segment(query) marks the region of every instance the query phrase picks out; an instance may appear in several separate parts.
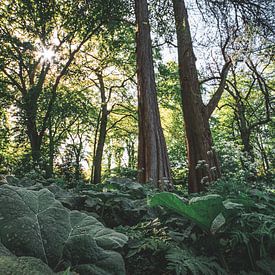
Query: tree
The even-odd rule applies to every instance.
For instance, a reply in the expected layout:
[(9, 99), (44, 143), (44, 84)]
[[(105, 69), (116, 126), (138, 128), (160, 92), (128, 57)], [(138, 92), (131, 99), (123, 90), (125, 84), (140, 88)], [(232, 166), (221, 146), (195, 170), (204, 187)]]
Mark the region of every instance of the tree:
[[(213, 148), (213, 143), (209, 124), (209, 120), (213, 112), (217, 106), (225, 87), (227, 75), (232, 64), (232, 61), (226, 53), (227, 45), (234, 43), (235, 39), (240, 37), (245, 32), (256, 35), (260, 34), (272, 39), (272, 34), (274, 34), (272, 8), (269, 1), (259, 1), (255, 0), (247, 1), (195, 1), (202, 13), (202, 17), (207, 21), (206, 17), (214, 18), (216, 22), (222, 44), (221, 48), (223, 56), (225, 62), (219, 76), (220, 81), (216, 91), (209, 101), (207, 105), (204, 105), (201, 94), (201, 90), (193, 47), (189, 21), (186, 6), (184, 0), (173, 0), (178, 48), (179, 71), (182, 93), (182, 101), (187, 141), (187, 145), (189, 168), (189, 192), (198, 192), (204, 189), (206, 183), (210, 182), (221, 176), (221, 173), (217, 156)], [(240, 50), (247, 51), (247, 45)]]
[(157, 78), (157, 87), (161, 118), (164, 133), (167, 144), (168, 153), (171, 165), (172, 174), (174, 183), (175, 181), (181, 182), (186, 179), (187, 171), (187, 163), (186, 158), (182, 157), (186, 155), (186, 151), (184, 142), (186, 138), (185, 136), (184, 127), (181, 104), (180, 87), (179, 79), (178, 74), (178, 64), (173, 61), (165, 63), (158, 63)]
[(173, 0), (178, 46), (178, 58), (181, 89), (182, 104), (187, 143), (188, 163), (189, 172), (188, 179), (190, 192), (198, 192), (203, 190), (205, 184), (218, 178), (221, 174), (218, 159), (213, 147), (213, 143), (209, 123), (209, 119), (217, 105), (225, 86), (225, 82), (231, 63), (230, 59), (226, 62), (221, 73), (221, 81), (219, 87), (207, 106), (203, 105), (197, 68), (195, 63), (196, 59), (193, 50), (190, 28), (187, 12), (185, 5), (185, 1), (181, 0)]
[[(108, 132), (112, 130), (117, 124), (130, 115), (125, 106), (126, 101), (133, 98), (129, 96), (128, 88), (130, 91), (129, 83), (133, 79), (134, 64), (131, 55), (133, 51), (134, 41), (132, 35), (128, 28), (124, 28), (123, 26), (119, 26), (107, 35), (105, 34), (98, 35), (96, 40), (90, 40), (81, 51), (81, 56), (72, 72), (79, 75), (79, 81), (85, 82), (90, 88), (94, 90), (93, 102), (90, 104), (95, 104), (98, 108), (97, 120), (94, 133), (92, 155), (91, 183), (97, 184), (101, 182), (102, 172), (102, 165), (105, 145)], [(113, 121), (110, 118), (114, 112), (117, 116), (117, 120)], [(127, 61), (123, 60), (127, 57)]]
[[(270, 93), (269, 88), (264, 78), (264, 70), (266, 67), (259, 72), (256, 67), (251, 60), (248, 63), (252, 70), (253, 69), (252, 77), (244, 78), (245, 83), (242, 83), (242, 79), (237, 80), (236, 71), (233, 71), (233, 77), (232, 81), (228, 80), (229, 84), (227, 90), (235, 100), (234, 109), (235, 117), (237, 121), (244, 150), (253, 162), (254, 158), (253, 147), (251, 144), (251, 134), (258, 126), (266, 124), (271, 120), (271, 114)], [(258, 102), (257, 98), (262, 98), (260, 102)], [(256, 89), (257, 96), (254, 94)], [(260, 97), (260, 93), (263, 95)]]
[(152, 47), (151, 43), (148, 5), (146, 0), (135, 0), (135, 9), (137, 26), (136, 43), (137, 67), (138, 93), (139, 134), (138, 141), (139, 141), (138, 150), (138, 180), (143, 183), (152, 181), (159, 189), (171, 189), (172, 185), (170, 167), (166, 145), (161, 125), (159, 111), (157, 101), (156, 87), (152, 55)]
[(10, 130), (9, 128), (7, 115), (4, 109), (1, 108), (1, 105), (0, 107), (0, 171), (3, 172), (7, 172), (9, 168), (9, 164), (8, 148), (10, 144)]
[(45, 171), (46, 169), (46, 177), (51, 178), (55, 173), (54, 169), (56, 157), (60, 157), (59, 150), (61, 146), (67, 146), (69, 137), (70, 141), (84, 139), (84, 133), (86, 133), (85, 138), (91, 131), (95, 125), (96, 115), (96, 108), (91, 103), (89, 99), (94, 93), (88, 87), (82, 87), (79, 83), (77, 77), (70, 76), (70, 84), (65, 87), (60, 86), (59, 91), (50, 116), (48, 128), (42, 148), (43, 155), (46, 160)]
[[(249, 161), (255, 163), (257, 160), (255, 149), (257, 148), (262, 158), (264, 170), (268, 172), (269, 162), (262, 139), (262, 134), (270, 121), (274, 110), (271, 103), (272, 99), (271, 92), (274, 91), (272, 81), (273, 70), (272, 69), (272, 54), (265, 51), (247, 57), (244, 62), (238, 62), (231, 68), (232, 76), (227, 81), (226, 89), (231, 96), (223, 102), (221, 107), (229, 107), (233, 112), (234, 116), (232, 124), (236, 126), (241, 145), (242, 145), (243, 151)], [(245, 170), (249, 170), (255, 176), (257, 172), (256, 167), (252, 169), (244, 162), (243, 167)]]
[[(83, 1), (78, 2), (58, 1), (37, 1), (27, 0), (25, 1), (7, 1), (1, 5), (0, 12), (0, 22), (1, 46), (0, 53), (1, 65), (0, 69), (5, 77), (5, 83), (12, 87), (17, 103), (17, 107), (22, 110), (27, 133), (31, 147), (33, 161), (37, 164), (40, 160), (41, 156), (41, 145), (47, 129), (54, 102), (57, 96), (58, 88), (62, 80), (66, 75), (68, 70), (77, 54), (85, 43), (94, 35), (100, 32), (103, 27), (109, 24), (112, 19), (110, 15), (119, 17), (122, 13), (122, 9), (117, 1), (104, 1), (104, 6), (102, 1), (89, 2)], [(48, 93), (51, 95), (45, 110), (41, 110), (40, 105), (41, 98), (44, 93)]]

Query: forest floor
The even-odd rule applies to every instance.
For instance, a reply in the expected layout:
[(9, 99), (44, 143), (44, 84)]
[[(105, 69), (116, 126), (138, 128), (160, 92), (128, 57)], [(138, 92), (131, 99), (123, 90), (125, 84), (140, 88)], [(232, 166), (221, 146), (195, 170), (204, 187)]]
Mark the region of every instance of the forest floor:
[(149, 274), (275, 274), (275, 190), (265, 182), (252, 183), (221, 180), (213, 185), (205, 193), (189, 195), (181, 185), (174, 193), (160, 192), (149, 185), (142, 185), (131, 180), (115, 178), (108, 180), (103, 184), (91, 185), (80, 183), (75, 188), (68, 188), (63, 181), (58, 179), (28, 178), (17, 179), (11, 176), (2, 176), (0, 183), (0, 274), (57, 274)]

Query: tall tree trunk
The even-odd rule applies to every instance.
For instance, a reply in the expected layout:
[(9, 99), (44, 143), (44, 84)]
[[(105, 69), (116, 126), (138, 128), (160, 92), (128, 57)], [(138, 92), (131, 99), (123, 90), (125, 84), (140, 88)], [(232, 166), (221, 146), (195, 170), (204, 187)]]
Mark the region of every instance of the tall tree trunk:
[(138, 138), (139, 142), (138, 149), (138, 180), (143, 183), (152, 182), (160, 189), (172, 189), (172, 184), (170, 168), (166, 145), (161, 125), (157, 99), (155, 79), (153, 64), (151, 39), (150, 34), (150, 28), (148, 16), (148, 5), (146, 0), (135, 0), (135, 7), (137, 27), (136, 42), (137, 71), (138, 87), (138, 103), (139, 125), (139, 134)]
[(98, 78), (100, 87), (101, 99), (101, 116), (99, 132), (99, 137), (97, 143), (96, 151), (94, 159), (94, 170), (93, 183), (96, 184), (101, 182), (102, 160), (104, 147), (106, 138), (107, 130), (108, 114), (106, 96), (105, 87), (102, 75), (98, 73)]
[(189, 192), (199, 192), (203, 190), (206, 184), (220, 177), (220, 166), (215, 152), (212, 146), (213, 144), (209, 123), (209, 119), (219, 100), (225, 84), (225, 80), (230, 65), (226, 65), (223, 69), (221, 82), (219, 88), (207, 106), (204, 105), (201, 97), (199, 80), (196, 65), (196, 59), (193, 50), (191, 35), (187, 12), (184, 0), (173, 0), (174, 13), (175, 17), (178, 46), (178, 53), (179, 71), (181, 87), (181, 94), (184, 119), (187, 143), (188, 165), (189, 169), (188, 182)]
[(100, 127), (101, 119), (101, 114), (102, 110), (100, 108), (100, 112), (98, 114), (97, 118), (97, 122), (95, 131), (94, 140), (93, 148), (92, 161), (91, 174), (90, 183), (93, 183), (94, 178), (95, 164), (95, 159), (97, 147), (98, 139), (98, 135)]
[(243, 147), (243, 149), (242, 149), (245, 154), (246, 159), (242, 159), (241, 161), (242, 167), (244, 170), (249, 171), (249, 175), (246, 180), (254, 181), (255, 180), (257, 175), (257, 171), (255, 167), (251, 166), (246, 160), (248, 159), (248, 160), (253, 163), (255, 162), (255, 157), (252, 144), (251, 143), (251, 133), (252, 133), (245, 115), (245, 108), (242, 102), (238, 96), (238, 95), (235, 96), (236, 104), (236, 109), (235, 113), (236, 121), (238, 122), (238, 126), (240, 133), (241, 140)]
[(37, 101), (35, 97), (33, 98), (30, 96), (26, 96), (24, 99), (23, 109), (25, 112), (26, 116), (25, 121), (27, 129), (27, 134), (30, 141), (31, 149), (31, 153), (34, 167), (40, 164), (41, 152), (41, 138), (38, 132), (36, 123), (37, 111)]
[(128, 140), (127, 141), (126, 146), (128, 157), (128, 168), (134, 169), (135, 167), (135, 150), (134, 141), (130, 139)]
[(33, 130), (33, 127), (28, 127), (28, 135), (30, 140), (31, 146), (31, 152), (33, 163), (35, 167), (40, 166), (41, 154), (41, 140), (39, 136), (36, 131)]
[(107, 155), (107, 170), (109, 176), (111, 173), (112, 158), (112, 151), (110, 150)]
[(81, 167), (80, 163), (81, 161), (81, 153), (83, 145), (82, 146), (82, 142), (81, 140), (78, 148), (76, 148), (76, 157), (75, 172), (75, 179), (78, 181), (80, 179), (81, 171)]
[(54, 154), (55, 150), (54, 137), (52, 126), (52, 116), (50, 116), (49, 121), (49, 149), (48, 162), (46, 170), (46, 178), (51, 178), (53, 177), (54, 167)]
[(255, 158), (252, 145), (251, 146), (250, 135), (250, 130), (245, 128), (241, 128), (243, 129), (240, 129), (241, 134), (241, 138), (243, 145), (243, 150), (246, 155), (249, 159), (250, 161), (254, 162)]
[(243, 147), (243, 150), (247, 155), (252, 162), (254, 162), (255, 156), (254, 157), (253, 147), (251, 144), (251, 130), (249, 127), (248, 122), (246, 118), (245, 112), (246, 112), (245, 108), (239, 97), (237, 97), (240, 95), (237, 95), (236, 97), (235, 95), (236, 105), (236, 110), (235, 115), (238, 122), (238, 125), (240, 133), (242, 143)]
[(262, 138), (262, 135), (260, 134), (259, 133), (256, 137), (256, 142), (258, 146), (262, 161), (262, 166), (264, 171), (266, 175), (270, 173), (269, 168), (270, 170), (269, 159), (268, 161), (268, 156), (265, 149)]

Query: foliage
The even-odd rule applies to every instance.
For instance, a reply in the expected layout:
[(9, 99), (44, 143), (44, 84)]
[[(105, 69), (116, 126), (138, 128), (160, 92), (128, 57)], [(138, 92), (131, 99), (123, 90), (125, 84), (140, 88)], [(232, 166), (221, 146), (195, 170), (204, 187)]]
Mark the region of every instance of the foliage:
[[(0, 6), (0, 274), (129, 274), (133, 275), (170, 274), (275, 274), (275, 252), (274, 127), (274, 27), (274, 4), (271, 0), (182, 1), (148, 0), (150, 19), (147, 28), (152, 30), (154, 68), (156, 79), (136, 79), (136, 55), (134, 9), (134, 0), (82, 0), (76, 1), (54, 0), (2, 0)], [(150, 184), (142, 185), (136, 182), (138, 162), (141, 156), (138, 146), (141, 95), (136, 90), (148, 80), (153, 87), (156, 82), (161, 123), (166, 143), (175, 187), (174, 193), (160, 192)], [(199, 194), (189, 195), (186, 186), (192, 155), (189, 144), (203, 136), (202, 144), (194, 147), (194, 155), (207, 143), (213, 143), (221, 166), (222, 177)], [(175, 59), (174, 39), (177, 29), (174, 18), (173, 3), (185, 3), (189, 18), (184, 29), (192, 42), (191, 49), (182, 59), (194, 58), (184, 73), (191, 72), (191, 80), (198, 75), (201, 79), (192, 84), (193, 91), (181, 99), (181, 84), (189, 82), (189, 77), (179, 79), (179, 64), (166, 58)], [(205, 109), (204, 104), (212, 102), (210, 95), (218, 95), (219, 103), (208, 124), (209, 108)], [(102, 171), (102, 183), (89, 184), (95, 171)], [(233, 62), (225, 80), (222, 66), (225, 58)], [(183, 117), (183, 111), (193, 118), (203, 116), (203, 122), (189, 125), (188, 116)], [(197, 168), (208, 159), (201, 158), (193, 162)], [(214, 151), (207, 151), (204, 155), (211, 158)], [(149, 114), (156, 109), (150, 106), (145, 113)], [(188, 97), (194, 93), (194, 106)], [(223, 87), (224, 91), (217, 89), (220, 80)], [(195, 168), (194, 175), (201, 170)], [(96, 158), (99, 164), (95, 170)]]
[(38, 274), (45, 275), (51, 275), (55, 274), (48, 266), (39, 259), (31, 257), (18, 257), (18, 258), (14, 256), (13, 257), (7, 256), (0, 256), (0, 269), (3, 275), (4, 274), (8, 274), (15, 275), (21, 273), (19, 274), (28, 275), (34, 275)]
[[(142, 222), (132, 227), (128, 226), (124, 227), (120, 226), (115, 229), (125, 234), (130, 238), (127, 244), (124, 248), (124, 257), (125, 259), (127, 272), (131, 274), (161, 274), (165, 273), (167, 262), (165, 258), (166, 253), (170, 246), (169, 242), (170, 238), (165, 229), (162, 225), (158, 219)], [(135, 267), (139, 267), (138, 269)]]
[(168, 269), (173, 270), (178, 275), (191, 273), (192, 274), (205, 274), (210, 275), (221, 274), (227, 274), (225, 270), (220, 267), (217, 263), (215, 258), (211, 257), (199, 256), (198, 257), (194, 255), (189, 251), (178, 248), (173, 248), (168, 251), (166, 256), (168, 263)]
[[(275, 245), (274, 213), (275, 201), (274, 195), (262, 184), (256, 184), (252, 186), (247, 185), (247, 183), (235, 185), (235, 182), (220, 182), (213, 186), (210, 191), (211, 195), (206, 195), (196, 198), (191, 198), (188, 204), (175, 194), (163, 193), (157, 194), (151, 198), (151, 205), (162, 205), (186, 217), (205, 230), (205, 232), (199, 231), (191, 224), (172, 217), (168, 218), (166, 216), (162, 219), (168, 227), (171, 228), (170, 235), (176, 241), (185, 245), (179, 249), (186, 249), (186, 245), (194, 251), (201, 253), (209, 258), (209, 255), (214, 255), (224, 269), (228, 271), (232, 269), (235, 273), (241, 270), (260, 270), (265, 273), (258, 263), (265, 260), (268, 267), (271, 270), (273, 264), (270, 255), (272, 255)], [(180, 263), (185, 260), (181, 253), (178, 253), (173, 264), (175, 270), (182, 268)], [(217, 200), (212, 206), (215, 210), (212, 217), (206, 212), (209, 207), (209, 202), (216, 196)], [(200, 201), (196, 208), (192, 208), (192, 203), (193, 199), (196, 206), (196, 200)], [(201, 225), (202, 220), (206, 224)], [(212, 195), (214, 192), (219, 195)], [(203, 214), (203, 218), (199, 214)], [(193, 212), (194, 209), (198, 211)]]
[(23, 255), (36, 257), (40, 259), (50, 266), (53, 270), (58, 271), (63, 270), (69, 266), (75, 271), (81, 274), (120, 274), (124, 274), (124, 266), (123, 261), (120, 255), (112, 250), (122, 247), (127, 240), (126, 236), (106, 228), (94, 218), (83, 213), (75, 211), (70, 211), (63, 207), (60, 202), (54, 199), (54, 195), (47, 190), (31, 191), (24, 188), (4, 185), (0, 188), (1, 204), (1, 228), (0, 232), (2, 243), (11, 251), (16, 255), (21, 256)]
[(215, 228), (216, 230), (216, 220), (223, 210), (224, 210), (222, 202), (222, 197), (218, 195), (213, 194), (201, 197), (192, 198), (188, 204), (184, 203), (183, 199), (177, 195), (172, 193), (164, 192), (155, 195), (150, 199), (149, 203), (151, 207), (158, 206), (163, 206), (176, 212), (187, 217), (200, 226), (204, 229), (209, 230)]
[[(259, 272), (263, 274), (271, 274), (274, 267), (275, 230), (274, 223), (275, 198), (272, 186), (262, 182), (251, 184), (223, 179), (210, 187), (208, 193), (192, 196), (188, 195), (183, 191), (177, 191), (178, 195), (171, 193), (161, 193), (149, 186), (144, 186), (127, 179), (112, 178), (100, 185), (87, 185), (79, 183), (77, 188), (66, 190), (62, 181), (51, 179), (46, 180), (40, 175), (34, 173), (22, 179), (7, 176), (2, 178), (1, 199), (3, 206), (0, 235), (2, 242), (0, 253), (4, 256), (33, 256), (43, 260), (44, 254), (39, 252), (44, 247), (50, 265), (54, 271), (63, 270), (69, 267), (71, 271), (86, 274), (81, 265), (83, 257), (92, 260), (89, 253), (84, 257), (86, 249), (93, 247), (93, 251), (100, 255), (107, 255), (119, 264), (119, 253), (112, 251), (118, 248), (124, 260), (126, 271), (130, 274), (186, 274), (228, 274), (247, 274), (251, 272)], [(62, 226), (62, 232), (70, 225), (65, 221), (69, 217), (79, 219), (79, 229), (75, 228), (73, 232), (85, 231), (83, 237), (72, 236), (60, 249), (65, 251), (62, 255), (60, 265), (56, 266), (54, 255), (60, 253), (56, 249), (52, 252), (52, 240), (67, 238), (65, 233), (58, 235), (54, 233)], [(39, 233), (41, 233), (42, 241), (50, 235), (48, 242), (40, 246)], [(104, 227), (96, 219), (115, 229), (117, 233)], [(152, 205), (163, 205), (164, 207), (147, 207), (147, 196)], [(34, 225), (22, 231), (19, 224)], [(29, 237), (30, 231), (35, 245), (31, 242), (23, 243)], [(76, 264), (76, 254), (81, 255), (80, 263)], [(51, 217), (55, 221), (47, 224), (46, 220)], [(39, 206), (43, 214), (35, 209)], [(38, 223), (33, 221), (37, 215)], [(10, 238), (5, 238), (8, 232)]]

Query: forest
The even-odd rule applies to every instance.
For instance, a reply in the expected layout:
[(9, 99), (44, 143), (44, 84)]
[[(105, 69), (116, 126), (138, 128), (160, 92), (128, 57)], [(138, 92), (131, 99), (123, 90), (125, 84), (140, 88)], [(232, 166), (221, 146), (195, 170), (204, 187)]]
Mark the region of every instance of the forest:
[(238, 275), (275, 275), (275, 119), (275, 1), (270, 0), (0, 0), (0, 275), (174, 275)]

